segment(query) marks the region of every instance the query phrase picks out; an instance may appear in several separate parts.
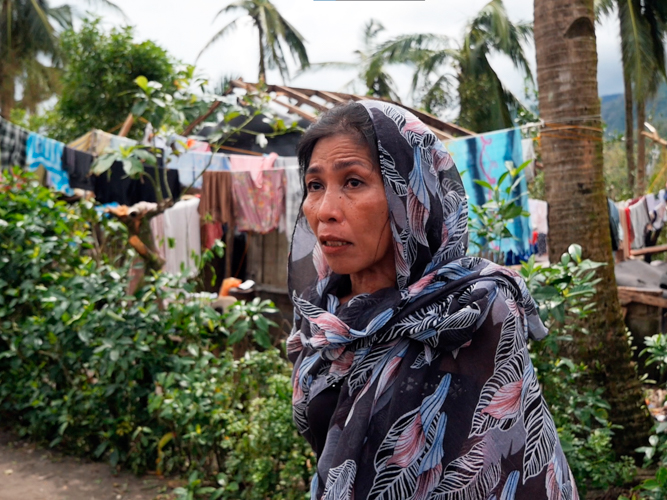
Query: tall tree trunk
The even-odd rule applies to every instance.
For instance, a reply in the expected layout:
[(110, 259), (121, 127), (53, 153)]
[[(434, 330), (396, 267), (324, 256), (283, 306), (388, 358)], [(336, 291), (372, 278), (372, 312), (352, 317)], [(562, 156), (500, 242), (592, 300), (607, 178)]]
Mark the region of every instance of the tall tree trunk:
[(635, 173), (634, 150), (634, 122), (633, 103), (632, 86), (630, 78), (624, 64), (624, 73), (623, 71), (625, 106), (625, 144), (628, 181), (630, 192), (634, 192), (635, 186)]
[(14, 107), (15, 103), (15, 83), (13, 75), (8, 64), (4, 62), (0, 62), (0, 116), (8, 120), (10, 116), (11, 111)]
[(637, 99), (637, 139), (638, 143), (637, 152), (637, 177), (635, 193), (636, 197), (643, 195), (646, 189), (646, 161), (645, 148), (646, 146), (645, 137), (641, 134), (644, 129), (645, 115), (645, 109), (646, 103), (644, 99)]
[[(534, 32), (537, 57), (537, 73), (541, 117), (546, 124), (542, 132), (541, 149), (545, 173), (546, 197), (549, 204), (549, 258), (556, 262), (571, 243), (582, 245), (586, 257), (607, 264), (598, 271), (601, 281), (597, 287), (597, 311), (586, 325), (591, 333), (577, 337), (577, 358), (589, 365), (596, 382), (606, 388), (605, 395), (611, 405), (609, 415), (612, 422), (625, 428), (615, 434), (615, 448), (619, 453), (633, 454), (635, 448), (645, 444), (652, 421), (643, 405), (642, 388), (632, 359), (617, 293), (602, 165), (602, 135), (597, 80), (597, 59), (594, 21), (593, 0), (534, 0)], [(574, 129), (581, 138), (571, 139), (556, 131), (549, 133), (551, 126), (592, 127)]]
[(263, 40), (264, 36), (262, 26), (258, 23), (259, 41), (259, 73), (258, 77), (260, 82), (266, 82), (266, 73), (265, 54)]

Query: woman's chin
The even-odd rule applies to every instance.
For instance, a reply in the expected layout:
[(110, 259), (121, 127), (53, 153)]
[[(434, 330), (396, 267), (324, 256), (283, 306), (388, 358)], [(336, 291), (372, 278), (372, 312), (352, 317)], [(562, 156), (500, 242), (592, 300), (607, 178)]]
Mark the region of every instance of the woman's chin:
[(347, 275), (354, 274), (360, 271), (359, 266), (354, 259), (345, 259), (327, 258), (327, 262), (330, 268), (335, 274), (342, 275)]

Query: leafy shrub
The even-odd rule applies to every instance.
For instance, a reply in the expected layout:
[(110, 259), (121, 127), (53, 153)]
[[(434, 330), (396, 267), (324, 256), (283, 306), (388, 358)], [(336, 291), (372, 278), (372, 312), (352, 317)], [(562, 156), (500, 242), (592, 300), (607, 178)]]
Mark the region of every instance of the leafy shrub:
[(606, 489), (612, 485), (622, 485), (633, 479), (636, 470), (632, 458), (624, 456), (618, 460), (613, 451), (611, 441), (614, 429), (608, 419), (609, 404), (604, 400), (602, 388), (591, 387), (587, 380), (587, 367), (582, 364), (576, 364), (565, 356), (566, 348), (572, 341), (575, 333), (587, 334), (581, 325), (588, 314), (594, 313), (595, 269), (602, 265), (581, 258), (581, 247), (573, 244), (558, 262), (547, 267), (536, 264), (534, 256), (522, 265), (521, 273), (538, 304), (540, 316), (550, 330), (550, 334), (541, 342), (531, 344), (531, 357), (539, 378), (545, 399), (548, 403), (559, 433), (560, 440), (579, 489), (582, 495), (589, 489)]
[(201, 486), (198, 477), (177, 493), (214, 493), (214, 498), (263, 499), (271, 491), (271, 498), (282, 499), (303, 498), (309, 479), (310, 459), (312, 452), (307, 444), (298, 437), (292, 421), (290, 382), (291, 367), (274, 349), (235, 360), (228, 351), (220, 360), (209, 354), (200, 358), (192, 369), (184, 373), (163, 373), (156, 378), (160, 391), (150, 396), (150, 408), (156, 412), (161, 422), (171, 430), (161, 451), (160, 464), (164, 470), (181, 470), (204, 471), (216, 478), (216, 486)]
[[(278, 492), (282, 498), (302, 497), (306, 489), (303, 478), (311, 473), (305, 444), (291, 424), (291, 390), (287, 363), (267, 341), (269, 322), (264, 315), (272, 310), (270, 302), (237, 303), (233, 311), (223, 316), (192, 296), (196, 285), (161, 272), (149, 274), (133, 295), (128, 295), (129, 266), (135, 256), (129, 249), (111, 259), (101, 251), (100, 241), (113, 242), (114, 237), (93, 238), (92, 231), (110, 234), (119, 228), (85, 204), (69, 205), (54, 199), (52, 192), (19, 175), (6, 177), (0, 187), (0, 414), (22, 434), (78, 454), (108, 459), (113, 466), (126, 466), (137, 472), (159, 468), (166, 473), (190, 472), (205, 487), (225, 488), (216, 498), (237, 486), (239, 491), (229, 497), (264, 498)], [(230, 341), (247, 337), (269, 349), (265, 352), (249, 351), (244, 359), (236, 361), (226, 350)]]

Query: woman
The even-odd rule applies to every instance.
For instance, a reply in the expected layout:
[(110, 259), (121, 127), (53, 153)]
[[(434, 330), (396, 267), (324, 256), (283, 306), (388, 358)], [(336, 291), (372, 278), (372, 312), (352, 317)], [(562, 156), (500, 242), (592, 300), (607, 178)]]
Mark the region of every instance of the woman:
[(293, 419), (318, 456), (318, 468), (310, 489), (312, 499), (532, 499), (577, 499), (577, 491), (527, 351), (527, 338), (542, 339), (547, 333), (521, 278), (506, 269), (479, 258), (467, 257), (467, 202), (458, 171), (443, 145), (424, 124), (406, 110), (378, 101), (364, 101), (333, 108), (305, 133), (298, 151), (306, 191), (301, 214), (295, 229), (290, 258), (289, 283), (295, 310), (295, 327), (288, 341), (288, 352), (294, 364)]

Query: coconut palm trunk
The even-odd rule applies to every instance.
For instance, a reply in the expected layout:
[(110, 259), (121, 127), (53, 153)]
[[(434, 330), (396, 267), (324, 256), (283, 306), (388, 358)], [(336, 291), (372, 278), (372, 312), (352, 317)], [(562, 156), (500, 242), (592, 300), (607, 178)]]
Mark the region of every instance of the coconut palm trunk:
[(644, 99), (637, 100), (637, 174), (635, 194), (638, 197), (644, 195), (646, 188), (646, 146), (645, 137), (641, 134), (644, 129), (646, 103)]
[[(625, 143), (628, 185), (631, 192), (634, 192), (635, 186), (635, 172), (634, 149), (634, 122), (632, 84), (627, 69), (624, 69), (624, 89), (625, 111)], [(629, 67), (624, 64), (624, 68)]]
[[(575, 355), (589, 366), (597, 383), (606, 387), (605, 396), (611, 405), (610, 420), (624, 428), (615, 435), (615, 448), (619, 453), (632, 454), (637, 447), (645, 443), (651, 424), (648, 413), (644, 407), (642, 390), (631, 355), (617, 294), (612, 255), (607, 207), (602, 168), (602, 135), (597, 80), (597, 59), (594, 23), (593, 0), (534, 0), (534, 31), (537, 60), (540, 114), (546, 125), (542, 133), (541, 151), (545, 170), (546, 197), (549, 204), (549, 258), (557, 261), (570, 244), (578, 242), (583, 248), (587, 258), (608, 264), (599, 270), (598, 276), (601, 280), (597, 288), (597, 310), (586, 326), (590, 333), (576, 339), (577, 351)], [(555, 127), (572, 127), (565, 133)]]

